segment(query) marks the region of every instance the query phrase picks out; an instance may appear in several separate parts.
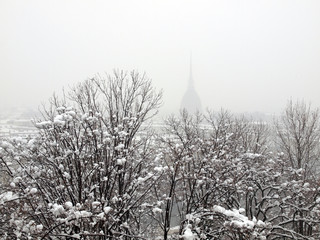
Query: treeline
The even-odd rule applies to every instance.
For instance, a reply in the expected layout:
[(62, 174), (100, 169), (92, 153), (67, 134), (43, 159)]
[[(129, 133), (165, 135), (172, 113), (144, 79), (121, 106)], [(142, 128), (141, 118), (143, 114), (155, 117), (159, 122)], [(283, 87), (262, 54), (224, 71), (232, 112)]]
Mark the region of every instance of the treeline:
[(259, 122), (243, 117), (237, 117), (226, 111), (191, 114), (183, 110), (179, 116), (168, 117), (160, 131), (154, 132), (149, 121), (157, 112), (161, 104), (162, 93), (155, 90), (147, 77), (136, 73), (116, 72), (105, 79), (98, 77), (80, 83), (64, 96), (52, 98), (48, 107), (43, 109), (41, 119), (35, 120), (34, 124), (38, 129), (38, 135), (31, 139), (10, 139), (0, 142), (1, 179), (0, 200), (0, 239), (218, 239), (320, 239), (319, 152), (319, 111), (312, 109), (303, 102), (289, 102), (282, 116), (273, 123)]

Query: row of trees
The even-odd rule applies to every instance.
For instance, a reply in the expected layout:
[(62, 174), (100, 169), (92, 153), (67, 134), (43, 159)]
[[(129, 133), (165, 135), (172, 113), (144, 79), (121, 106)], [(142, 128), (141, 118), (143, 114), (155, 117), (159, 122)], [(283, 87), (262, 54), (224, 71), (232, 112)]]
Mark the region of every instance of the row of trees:
[[(184, 111), (179, 118), (169, 118), (166, 123), (167, 127), (166, 132), (171, 134), (161, 138), (164, 147), (161, 151), (163, 158), (163, 164), (172, 169), (167, 175), (166, 181), (160, 185), (171, 186), (166, 196), (165, 213), (161, 217), (165, 219), (163, 226), (165, 232), (173, 219), (170, 213), (177, 212), (180, 225), (180, 236), (188, 228), (192, 229), (196, 237), (201, 239), (319, 239), (319, 174), (316, 168), (316, 158), (311, 159), (303, 157), (300, 166), (295, 165), (294, 159), (298, 159), (300, 153), (317, 153), (319, 146), (318, 139), (309, 138), (309, 133), (315, 134), (318, 129), (317, 122), (305, 123), (298, 128), (282, 124), (286, 122), (277, 122), (276, 127), (278, 139), (276, 147), (285, 151), (277, 153), (270, 152), (272, 145), (270, 134), (272, 128), (265, 123), (256, 123), (243, 118), (237, 118), (225, 112), (214, 114), (210, 113), (202, 118), (201, 114), (193, 117)], [(294, 106), (290, 103), (288, 109), (306, 110), (305, 105), (300, 103)], [(294, 147), (304, 141), (300, 146), (300, 151), (293, 152)], [(289, 152), (284, 148), (290, 144)], [(298, 134), (298, 142), (294, 140)], [(303, 115), (308, 114), (309, 108)]]
[(255, 122), (244, 117), (237, 117), (225, 111), (191, 115), (184, 110), (180, 115), (167, 118), (161, 129), (154, 131), (149, 120), (156, 114), (161, 104), (162, 92), (156, 92), (148, 78), (135, 72), (130, 73), (116, 72), (105, 80), (99, 77), (80, 83), (61, 99), (55, 96), (51, 100), (49, 107), (42, 110), (42, 119), (34, 122), (39, 131), (35, 138), (2, 140), (0, 144), (1, 177), (2, 181), (0, 192), (0, 235), (4, 239), (225, 239), (320, 239), (319, 219), (320, 209), (318, 161), (319, 141), (319, 112), (308, 107), (303, 102), (289, 103), (282, 118), (275, 122), (274, 126), (264, 122)]

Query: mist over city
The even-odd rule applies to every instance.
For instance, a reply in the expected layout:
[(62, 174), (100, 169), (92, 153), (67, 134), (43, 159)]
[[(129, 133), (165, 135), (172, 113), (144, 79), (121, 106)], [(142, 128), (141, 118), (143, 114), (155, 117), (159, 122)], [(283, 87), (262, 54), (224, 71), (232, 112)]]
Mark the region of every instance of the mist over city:
[(318, 93), (320, 72), (319, 66), (320, 62), (320, 19), (319, 15), (320, 3), (316, 1), (276, 1), (142, 1), (20, 1), (15, 0), (0, 2), (0, 27), (1, 33), (0, 56), (1, 70), (0, 109), (24, 106), (36, 109), (54, 93), (61, 93), (62, 88), (66, 89), (81, 81), (99, 74), (112, 73), (114, 69), (129, 71), (134, 70), (144, 73), (153, 81), (154, 86), (164, 91), (162, 112), (167, 114), (178, 111), (188, 83), (190, 55), (192, 54), (193, 78), (204, 109), (209, 108), (215, 110), (222, 108), (237, 112), (260, 112), (274, 114), (279, 114), (290, 99), (303, 99), (317, 107), (320, 103), (320, 97)]
[(15, 239), (72, 240), (200, 240), (207, 239), (230, 240), (320, 240), (320, 37), (320, 0), (214, 0), (210, 1), (180, 0), (117, 0), (0, 0), (0, 240)]

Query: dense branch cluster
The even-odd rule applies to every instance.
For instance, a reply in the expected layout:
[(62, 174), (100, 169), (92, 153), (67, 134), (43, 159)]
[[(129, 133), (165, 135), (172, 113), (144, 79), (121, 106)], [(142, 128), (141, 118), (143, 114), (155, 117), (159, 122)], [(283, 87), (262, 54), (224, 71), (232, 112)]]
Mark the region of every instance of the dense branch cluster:
[[(319, 219), (320, 202), (318, 177), (319, 175), (316, 171), (307, 173), (306, 169), (292, 167), (285, 153), (276, 154), (267, 151), (271, 144), (268, 139), (270, 128), (266, 123), (259, 123), (235, 117), (223, 111), (218, 114), (209, 114), (205, 116), (191, 116), (186, 112), (182, 112), (180, 118), (173, 117), (168, 119), (166, 132), (171, 134), (161, 136), (160, 140), (163, 144), (162, 154), (162, 164), (170, 169), (157, 188), (168, 192), (162, 198), (158, 197), (157, 201), (165, 202), (163, 212), (158, 221), (162, 223), (163, 230), (169, 232), (172, 221), (176, 222), (180, 225), (177, 237), (182, 236), (186, 229), (192, 229), (194, 239), (319, 239)], [(161, 185), (172, 187), (161, 189)], [(175, 215), (176, 219), (171, 216)]]
[(0, 239), (183, 239), (187, 240), (204, 239), (320, 239), (320, 207), (318, 162), (319, 150), (319, 115), (317, 110), (312, 110), (303, 103), (294, 104), (290, 102), (282, 118), (274, 126), (265, 122), (258, 122), (242, 117), (237, 117), (225, 111), (213, 113), (191, 115), (183, 110), (180, 115), (167, 118), (161, 128), (153, 132), (148, 122), (157, 111), (161, 103), (161, 94), (154, 90), (149, 79), (136, 73), (116, 72), (106, 80), (99, 77), (87, 80), (73, 88), (69, 94), (60, 99), (54, 96), (51, 100), (49, 108), (44, 108), (41, 119), (34, 121), (38, 131), (37, 137), (25, 139), (1, 139), (0, 144), (1, 175), (0, 204)]

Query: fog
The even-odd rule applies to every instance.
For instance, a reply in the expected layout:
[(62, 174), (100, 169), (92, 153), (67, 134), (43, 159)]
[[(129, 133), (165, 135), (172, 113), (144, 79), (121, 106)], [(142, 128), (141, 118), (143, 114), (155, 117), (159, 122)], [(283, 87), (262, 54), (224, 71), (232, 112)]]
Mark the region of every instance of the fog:
[(284, 107), (289, 99), (303, 99), (316, 107), (320, 106), (320, 1), (316, 0), (297, 1), (293, 0), (237, 0), (211, 1), (163, 0), (159, 1), (141, 0), (134, 1), (60, 0), (0, 0), (0, 109), (5, 109), (22, 106), (36, 108), (54, 93), (96, 74), (112, 73), (113, 69), (136, 70), (146, 73), (153, 81), (155, 88), (164, 90), (164, 99), (163, 112), (168, 113), (177, 111), (187, 86), (189, 75), (189, 59), (192, 51), (193, 76), (196, 90), (202, 101), (202, 106), (217, 110), (225, 108), (235, 112), (252, 112), (279, 113)]

